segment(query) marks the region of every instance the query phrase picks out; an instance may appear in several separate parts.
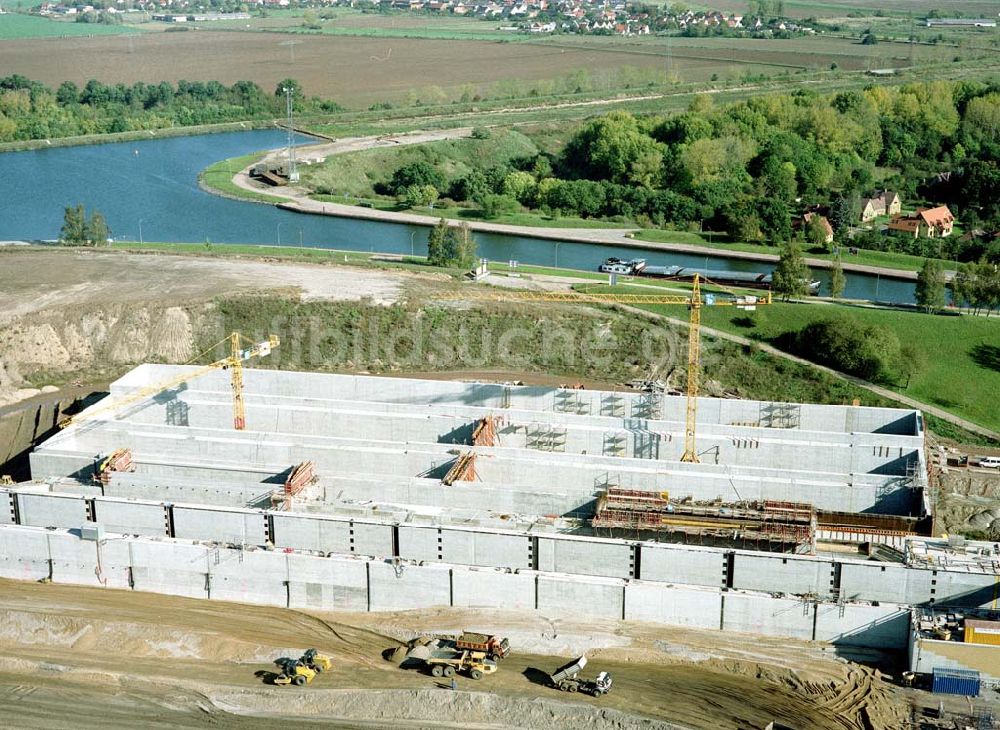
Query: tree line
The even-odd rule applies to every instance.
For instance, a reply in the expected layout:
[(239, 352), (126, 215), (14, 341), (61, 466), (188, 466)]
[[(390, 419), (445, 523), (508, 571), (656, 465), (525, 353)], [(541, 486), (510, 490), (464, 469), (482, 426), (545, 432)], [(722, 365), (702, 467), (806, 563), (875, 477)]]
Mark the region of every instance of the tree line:
[[(782, 243), (797, 237), (808, 241), (808, 231), (792, 225), (807, 207), (823, 205), (840, 242), (859, 221), (862, 199), (882, 186), (899, 192), (908, 205), (922, 200), (948, 204), (966, 228), (1000, 229), (1000, 83), (939, 81), (890, 87), (876, 84), (862, 90), (823, 95), (808, 90), (765, 96), (717, 107), (709, 96), (697, 96), (686, 112), (672, 116), (637, 116), (617, 110), (582, 125), (558, 153), (547, 152), (449, 179), (426, 163), (411, 163), (385, 184), (390, 193), (417, 184), (423, 199), (439, 196), (480, 207), (487, 217), (527, 208), (557, 215), (626, 220), (656, 226), (724, 231), (735, 241)], [(909, 239), (873, 234), (863, 239), (863, 246), (965, 260), (1000, 259), (1000, 243), (953, 239)]]
[(237, 81), (229, 87), (215, 81), (189, 81), (124, 84), (107, 84), (92, 79), (81, 87), (71, 81), (63, 82), (56, 90), (18, 74), (0, 78), (0, 142), (56, 138), (281, 117), (285, 115), (285, 95), (283, 89), (289, 87), (295, 90), (295, 110), (300, 113), (328, 113), (342, 109), (337, 103), (306, 96), (295, 79), (287, 79), (279, 83), (271, 95), (251, 81)]

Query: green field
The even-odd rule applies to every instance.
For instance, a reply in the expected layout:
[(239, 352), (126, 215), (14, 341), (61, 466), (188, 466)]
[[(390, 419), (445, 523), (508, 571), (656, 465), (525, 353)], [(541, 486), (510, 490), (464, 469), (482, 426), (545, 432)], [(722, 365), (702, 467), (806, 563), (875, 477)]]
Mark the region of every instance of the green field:
[[(776, 303), (766, 307), (761, 307), (750, 317), (727, 308), (703, 308), (701, 321), (704, 325), (765, 342), (773, 342), (786, 333), (800, 331), (808, 322), (839, 315), (848, 315), (866, 324), (879, 324), (891, 329), (902, 343), (911, 343), (924, 353), (926, 367), (912, 377), (909, 387), (898, 384), (892, 387), (902, 394), (941, 408), (990, 429), (1000, 431), (1000, 410), (995, 399), (1000, 391), (1000, 319), (963, 315), (931, 315), (909, 311), (898, 311), (846, 305)], [(679, 317), (677, 307), (645, 307), (673, 317)]]
[(8, 12), (0, 16), (0, 40), (93, 36), (100, 35), (117, 35), (141, 32), (136, 26), (119, 25), (115, 26), (93, 23), (78, 23), (71, 20), (57, 20), (36, 16), (31, 16)]
[(433, 165), (449, 180), (461, 177), (475, 169), (484, 169), (509, 162), (517, 158), (534, 156), (539, 151), (531, 139), (518, 131), (502, 132), (497, 131), (489, 139), (481, 140), (466, 138), (438, 141), (425, 144), (378, 148), (330, 156), (323, 164), (301, 168), (303, 184), (316, 192), (330, 194), (345, 194), (365, 198), (375, 196), (373, 185), (389, 180), (396, 169), (412, 162), (423, 161)]

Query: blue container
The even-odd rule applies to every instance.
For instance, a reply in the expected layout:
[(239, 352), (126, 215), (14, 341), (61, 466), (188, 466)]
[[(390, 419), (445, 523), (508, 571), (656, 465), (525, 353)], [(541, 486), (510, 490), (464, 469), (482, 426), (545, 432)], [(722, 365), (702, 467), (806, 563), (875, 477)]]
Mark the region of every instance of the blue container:
[(932, 673), (932, 693), (959, 695), (970, 697), (979, 697), (981, 684), (980, 675), (978, 671), (943, 668), (933, 668)]

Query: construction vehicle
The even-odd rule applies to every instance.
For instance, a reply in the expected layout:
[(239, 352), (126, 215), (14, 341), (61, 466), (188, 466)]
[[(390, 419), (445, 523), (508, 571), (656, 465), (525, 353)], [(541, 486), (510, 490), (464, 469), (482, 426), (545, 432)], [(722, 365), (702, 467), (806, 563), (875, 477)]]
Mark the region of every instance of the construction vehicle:
[[(233, 399), (233, 425), (236, 430), (245, 430), (245, 407), (243, 393), (243, 362), (255, 357), (264, 357), (270, 354), (273, 348), (280, 344), (279, 338), (273, 334), (261, 342), (253, 343), (235, 331), (230, 336), (193, 359), (198, 359), (228, 340), (230, 347), (230, 355), (191, 372), (173, 377), (136, 390), (121, 398), (105, 398), (107, 402), (77, 415), (66, 418), (59, 423), (60, 428), (65, 428), (73, 424), (107, 412), (114, 414), (126, 407), (146, 400), (166, 390), (174, 388), (215, 370), (230, 370)], [(250, 346), (245, 348), (240, 347), (244, 341), (249, 342)]]
[(486, 658), (482, 652), (473, 652), (468, 650), (456, 651), (450, 648), (438, 648), (431, 651), (430, 655), (424, 660), (432, 676), (437, 677), (451, 677), (458, 673), (465, 673), (472, 679), (477, 680), (481, 679), (483, 675), (495, 673), (497, 669), (497, 663), (493, 660)]
[(550, 677), (551, 686), (562, 691), (573, 693), (578, 692), (589, 694), (594, 697), (599, 697), (607, 693), (611, 690), (613, 682), (611, 675), (607, 672), (600, 672), (594, 680), (579, 679), (579, 673), (586, 667), (587, 661), (586, 656), (581, 656), (560, 667)]
[[(700, 360), (700, 320), (702, 306), (730, 306), (751, 312), (759, 305), (772, 304), (770, 290), (764, 296), (742, 295), (731, 292), (724, 298), (713, 293), (702, 294), (701, 287), (703, 280), (700, 274), (694, 273), (690, 295), (642, 293), (612, 293), (580, 289), (569, 291), (503, 289), (491, 287), (466, 287), (436, 295), (440, 299), (468, 301), (474, 300), (523, 302), (528, 301), (559, 303), (638, 305), (681, 304), (689, 307), (689, 331), (688, 335), (685, 442), (681, 462), (700, 463), (696, 445), (697, 402), (701, 367)], [(474, 479), (474, 457), (463, 465), (465, 472), (473, 474), (469, 481)]]
[(290, 658), (280, 658), (274, 662), (278, 666), (280, 673), (273, 680), (273, 684), (281, 686), (291, 685), (302, 686), (313, 681), (317, 673), (315, 670), (306, 665), (303, 661)]
[(300, 662), (310, 669), (317, 673), (321, 673), (330, 670), (332, 666), (332, 661), (330, 657), (320, 653), (314, 648), (310, 648), (303, 653)]
[(468, 650), (475, 653), (482, 653), (486, 658), (497, 661), (506, 657), (510, 652), (509, 642), (507, 638), (498, 638), (497, 636), (479, 633), (464, 632), (454, 643), (455, 648), (461, 650)]

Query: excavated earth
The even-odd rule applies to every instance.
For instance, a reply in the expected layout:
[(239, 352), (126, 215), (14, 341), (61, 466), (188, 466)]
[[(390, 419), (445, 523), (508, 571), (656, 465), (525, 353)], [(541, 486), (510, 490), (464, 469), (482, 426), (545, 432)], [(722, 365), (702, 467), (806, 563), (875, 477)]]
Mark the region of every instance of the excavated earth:
[[(527, 614), (445, 610), (374, 614), (312, 614), (293, 610), (205, 601), (123, 591), (0, 581), (0, 717), (18, 727), (75, 728), (272, 728), (290, 720), (329, 727), (562, 728), (634, 730), (686, 728), (759, 730), (775, 719), (803, 730), (858, 729), (896, 730), (903, 725), (904, 705), (878, 672), (836, 657), (830, 647), (786, 640), (675, 629), (633, 623), (553, 619)], [(497, 672), (477, 682), (460, 676), (457, 690), (419, 670), (399, 666), (403, 643), (421, 635), (452, 635), (463, 628), (499, 631), (510, 637), (513, 650)], [(612, 693), (600, 699), (560, 693), (546, 686), (547, 673), (582, 651), (588, 654), (592, 671), (609, 670), (616, 681)], [(312, 646), (332, 656), (334, 668), (303, 688), (272, 686), (265, 680), (278, 656), (295, 656)]]

